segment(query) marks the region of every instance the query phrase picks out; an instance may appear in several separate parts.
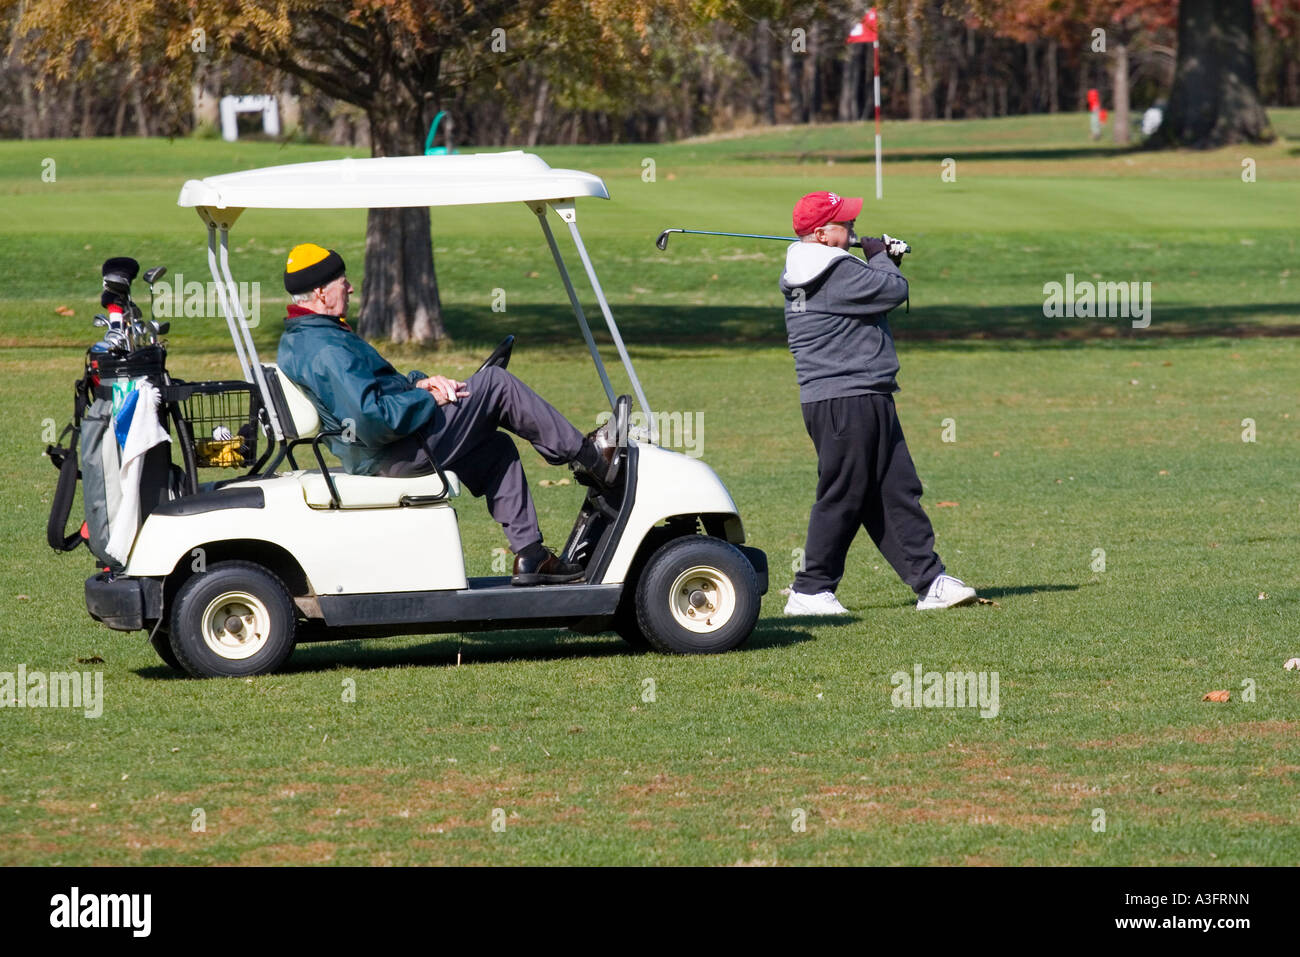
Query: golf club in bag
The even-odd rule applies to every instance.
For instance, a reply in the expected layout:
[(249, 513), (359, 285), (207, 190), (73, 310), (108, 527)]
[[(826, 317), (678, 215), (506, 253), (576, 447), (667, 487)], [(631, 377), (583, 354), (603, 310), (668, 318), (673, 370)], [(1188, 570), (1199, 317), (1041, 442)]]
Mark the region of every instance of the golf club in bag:
[[(56, 551), (70, 551), (84, 541), (101, 563), (110, 568), (121, 568), (126, 557), (116, 558), (108, 550), (114, 524), (123, 510), (122, 441), (131, 426), (154, 426), (146, 417), (154, 416), (165, 433), (165, 404), (155, 408), (142, 407), (137, 389), (144, 381), (161, 391), (168, 383), (165, 368), (165, 347), (157, 342), (156, 336), (142, 335), (141, 312), (130, 296), (131, 283), (139, 271), (139, 263), (128, 257), (114, 257), (103, 263), (101, 303), (108, 312), (95, 318), (95, 326), (107, 328), (104, 338), (88, 349), (82, 376), (75, 382), (73, 419), (60, 436), (59, 442), (70, 436), (67, 446), (53, 445), (46, 449), (59, 474), (47, 529), (47, 541)], [(143, 453), (137, 488), (126, 491), (138, 495), (137, 521), (173, 496), (180, 470), (172, 465), (169, 442), (160, 441)], [(66, 522), (71, 510), (78, 480), (82, 482), (85, 522), (77, 532), (66, 534)], [(156, 267), (145, 275), (150, 284), (161, 275), (165, 267)]]

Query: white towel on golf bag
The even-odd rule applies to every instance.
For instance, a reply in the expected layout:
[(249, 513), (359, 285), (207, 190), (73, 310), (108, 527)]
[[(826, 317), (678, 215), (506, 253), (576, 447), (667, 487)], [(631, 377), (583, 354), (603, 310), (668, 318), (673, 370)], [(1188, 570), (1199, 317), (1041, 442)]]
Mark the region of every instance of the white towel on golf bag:
[[(160, 443), (170, 440), (169, 432), (160, 424), (158, 413), (161, 397), (156, 387), (144, 379), (136, 385), (137, 396), (126, 439), (121, 452), (120, 478), (121, 500), (119, 508), (111, 521), (111, 530), (106, 550), (111, 557), (125, 564), (137, 533), (140, 522), (140, 502), (139, 487), (145, 453)], [(115, 437), (110, 434), (104, 441), (115, 441)]]

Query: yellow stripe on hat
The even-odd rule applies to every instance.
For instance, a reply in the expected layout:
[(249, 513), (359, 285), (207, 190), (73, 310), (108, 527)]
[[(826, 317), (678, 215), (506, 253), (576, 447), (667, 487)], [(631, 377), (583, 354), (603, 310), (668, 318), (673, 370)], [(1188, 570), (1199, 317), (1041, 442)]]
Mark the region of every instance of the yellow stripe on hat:
[(290, 251), (286, 266), (286, 273), (294, 273), (319, 263), (330, 255), (329, 250), (312, 243), (304, 243), (296, 246)]

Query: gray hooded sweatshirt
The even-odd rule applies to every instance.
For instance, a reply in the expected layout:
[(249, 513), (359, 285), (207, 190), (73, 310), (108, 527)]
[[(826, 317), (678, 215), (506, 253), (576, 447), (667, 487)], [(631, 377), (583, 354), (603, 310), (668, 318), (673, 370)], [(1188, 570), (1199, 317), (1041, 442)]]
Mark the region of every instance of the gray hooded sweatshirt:
[(885, 252), (877, 252), (867, 262), (842, 249), (811, 242), (797, 242), (790, 245), (780, 287), (786, 299), (785, 312), (789, 346), (794, 357), (802, 404), (845, 396), (899, 391), (895, 377), (900, 368), (886, 314), (908, 298), (908, 283)]

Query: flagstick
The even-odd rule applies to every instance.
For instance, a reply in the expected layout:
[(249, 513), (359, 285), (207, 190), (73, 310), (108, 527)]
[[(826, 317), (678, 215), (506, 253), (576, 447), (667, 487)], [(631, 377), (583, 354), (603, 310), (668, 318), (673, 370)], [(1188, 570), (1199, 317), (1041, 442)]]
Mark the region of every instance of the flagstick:
[(880, 73), (878, 45), (878, 39), (873, 44), (874, 72), (875, 126), (875, 154), (876, 196), (877, 200), (882, 200), (882, 151), (880, 105)]

